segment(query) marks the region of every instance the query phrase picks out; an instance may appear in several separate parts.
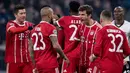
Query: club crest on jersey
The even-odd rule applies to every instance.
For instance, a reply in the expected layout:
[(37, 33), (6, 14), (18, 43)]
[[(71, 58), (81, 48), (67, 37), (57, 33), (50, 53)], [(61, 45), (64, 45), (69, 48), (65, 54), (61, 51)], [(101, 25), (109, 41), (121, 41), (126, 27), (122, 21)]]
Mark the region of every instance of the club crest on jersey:
[(90, 35), (94, 35), (94, 31), (92, 31), (91, 30)]
[(85, 37), (83, 36), (81, 36), (81, 42), (84, 42)]
[(53, 30), (53, 33), (57, 35), (57, 30)]

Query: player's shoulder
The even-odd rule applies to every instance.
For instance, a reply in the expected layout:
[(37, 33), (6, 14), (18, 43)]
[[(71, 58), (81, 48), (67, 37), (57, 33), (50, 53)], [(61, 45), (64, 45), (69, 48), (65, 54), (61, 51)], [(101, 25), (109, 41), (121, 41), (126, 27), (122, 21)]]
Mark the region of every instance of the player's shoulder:
[(69, 16), (68, 19), (71, 20), (80, 20), (80, 17), (76, 15), (71, 15), (73, 16)]
[(47, 28), (55, 28), (55, 26), (51, 24), (50, 23), (45, 21), (41, 21), (38, 25), (39, 27), (39, 25)]
[(115, 28), (113, 25), (106, 25), (104, 26), (103, 26), (101, 30), (104, 31), (108, 29)]
[(81, 17), (77, 15), (73, 15), (70, 17), (79, 19)]
[(63, 16), (57, 21), (64, 21), (69, 19), (71, 17), (69, 16)]
[(118, 30), (122, 32), (124, 32), (122, 30), (115, 26), (111, 24), (112, 25), (107, 25), (102, 28), (107, 29), (111, 29)]
[(65, 20), (76, 19), (80, 19), (80, 17), (75, 15), (71, 15), (73, 16), (63, 16), (58, 20)]
[(62, 20), (66, 19), (68, 17), (66, 16), (62, 16), (59, 20), (59, 21)]
[(25, 23), (33, 24), (33, 23), (29, 21), (25, 21)]
[(94, 25), (101, 29), (102, 28), (101, 24), (97, 21), (96, 20), (94, 24), (96, 24)]
[(34, 26), (34, 23), (28, 21), (24, 21), (27, 26)]
[(126, 25), (130, 25), (130, 22), (126, 20), (124, 20), (124, 24)]
[(14, 20), (9, 20), (6, 26), (16, 26), (14, 25), (18, 23), (14, 22)]
[(13, 21), (15, 20), (10, 20), (9, 19), (8, 24), (13, 23), (17, 23)]

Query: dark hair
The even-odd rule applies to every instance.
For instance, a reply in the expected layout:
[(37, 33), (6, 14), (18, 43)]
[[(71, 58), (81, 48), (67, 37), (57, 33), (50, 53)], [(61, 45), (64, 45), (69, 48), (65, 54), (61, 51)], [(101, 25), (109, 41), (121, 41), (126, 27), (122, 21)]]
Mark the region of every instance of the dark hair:
[(20, 4), (16, 5), (14, 9), (14, 13), (17, 14), (19, 10), (24, 9), (25, 9), (24, 5)]
[(78, 10), (81, 11), (86, 11), (87, 15), (88, 15), (92, 14), (93, 10), (93, 8), (89, 5), (83, 5), (81, 6), (80, 6)]
[(111, 19), (112, 17), (112, 12), (108, 10), (103, 10), (101, 14), (102, 16), (108, 19)]
[(42, 8), (46, 7), (50, 7), (51, 9), (51, 6), (49, 5), (43, 5)]
[(72, 1), (69, 3), (69, 7), (72, 12), (77, 12), (78, 14), (78, 8), (80, 7), (80, 3), (76, 1)]
[(59, 14), (56, 14), (60, 19), (61, 15)]

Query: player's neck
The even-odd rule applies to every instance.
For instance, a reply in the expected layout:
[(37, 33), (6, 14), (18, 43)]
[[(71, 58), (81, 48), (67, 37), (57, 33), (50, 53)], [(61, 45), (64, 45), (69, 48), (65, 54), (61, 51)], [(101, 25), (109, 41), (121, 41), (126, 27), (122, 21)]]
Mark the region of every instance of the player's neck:
[(86, 25), (91, 26), (94, 24), (94, 20), (92, 19), (90, 19), (87, 23), (86, 21)]
[(115, 24), (122, 25), (124, 23), (124, 19), (119, 19), (121, 20), (115, 20)]
[(78, 13), (72, 12), (70, 13), (71, 17), (73, 15), (78, 16)]
[(20, 22), (19, 20), (15, 19), (16, 23), (21, 24), (19, 25), (24, 25), (24, 22)]
[(50, 22), (50, 20), (43, 18), (42, 21)]
[(101, 23), (104, 25), (102, 26), (111, 25), (112, 22), (110, 21), (105, 21)]

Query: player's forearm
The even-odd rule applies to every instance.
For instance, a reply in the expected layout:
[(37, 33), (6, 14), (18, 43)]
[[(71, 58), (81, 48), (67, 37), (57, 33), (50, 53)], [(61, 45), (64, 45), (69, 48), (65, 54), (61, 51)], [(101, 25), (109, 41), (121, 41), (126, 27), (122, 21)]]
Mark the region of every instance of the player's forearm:
[(97, 57), (93, 54), (89, 57), (89, 59), (92, 63)]
[(52, 44), (54, 49), (55, 47), (55, 50), (59, 53), (62, 58), (66, 59), (67, 58), (64, 53), (58, 42), (57, 37), (58, 36), (50, 36), (50, 37)]
[(10, 28), (9, 32), (16, 34), (17, 33), (21, 33), (29, 29), (27, 28), (29, 27), (24, 27), (20, 28), (22, 27), (18, 28), (14, 27), (12, 28)]
[(30, 55), (34, 68), (36, 65), (34, 57), (34, 52), (32, 52), (34, 51), (30, 52)]
[(66, 56), (63, 51), (61, 47), (57, 44), (58, 45), (55, 45), (54, 49), (55, 47), (56, 51), (60, 54), (60, 56), (66, 60)]
[(36, 66), (35, 59), (34, 58), (34, 54), (32, 41), (29, 37), (29, 51), (32, 62), (34, 67)]
[(130, 56), (124, 56), (124, 60), (129, 61), (130, 61)]

